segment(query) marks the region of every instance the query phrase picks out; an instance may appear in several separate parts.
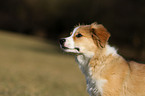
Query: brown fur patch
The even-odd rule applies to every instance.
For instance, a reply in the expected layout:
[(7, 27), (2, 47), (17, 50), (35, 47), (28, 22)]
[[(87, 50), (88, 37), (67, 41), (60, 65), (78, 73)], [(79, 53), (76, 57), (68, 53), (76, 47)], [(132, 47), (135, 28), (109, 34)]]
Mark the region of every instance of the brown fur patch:
[(97, 23), (92, 23), (91, 26), (92, 38), (93, 38), (95, 43), (96, 43), (97, 46), (104, 48), (110, 36), (110, 34), (104, 26), (100, 24), (97, 25)]

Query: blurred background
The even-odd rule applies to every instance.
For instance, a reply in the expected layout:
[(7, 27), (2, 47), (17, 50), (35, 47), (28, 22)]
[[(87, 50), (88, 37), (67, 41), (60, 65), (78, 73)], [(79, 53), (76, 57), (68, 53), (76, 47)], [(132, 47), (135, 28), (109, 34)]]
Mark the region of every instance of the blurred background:
[(79, 24), (90, 24), (93, 22), (97, 22), (104, 25), (108, 30), (111, 34), (111, 39), (110, 37), (109, 43), (114, 46), (118, 49), (119, 54), (123, 55), (127, 60), (135, 60), (139, 62), (145, 62), (145, 1), (143, 0), (82, 0), (1, 0), (0, 3), (0, 96), (61, 96), (88, 96), (86, 89), (85, 80), (74, 59), (74, 56), (63, 53), (59, 48), (58, 39), (62, 37), (68, 36), (75, 26)]

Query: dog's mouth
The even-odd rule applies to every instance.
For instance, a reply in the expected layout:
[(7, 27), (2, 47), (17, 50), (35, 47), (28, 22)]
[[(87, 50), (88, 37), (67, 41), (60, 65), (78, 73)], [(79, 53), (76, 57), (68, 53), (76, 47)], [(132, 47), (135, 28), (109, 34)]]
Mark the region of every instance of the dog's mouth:
[(62, 49), (70, 49), (68, 47), (62, 46), (61, 45)]
[(61, 47), (65, 50), (70, 49), (70, 50), (74, 50), (74, 49), (78, 51), (79, 51), (81, 50), (77, 47), (73, 48), (63, 47), (65, 46)]
[(78, 51), (79, 51), (81, 50), (77, 47), (73, 48), (76, 49)]
[(78, 53), (79, 53), (80, 49), (78, 47), (72, 48), (67, 47), (63, 46), (61, 46), (62, 49), (67, 52)]

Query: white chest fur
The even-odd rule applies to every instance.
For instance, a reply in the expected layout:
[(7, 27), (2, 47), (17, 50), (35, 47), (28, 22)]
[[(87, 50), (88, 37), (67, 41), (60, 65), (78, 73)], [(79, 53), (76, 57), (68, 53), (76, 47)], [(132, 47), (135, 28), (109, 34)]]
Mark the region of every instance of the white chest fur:
[(90, 68), (89, 65), (90, 58), (86, 57), (83, 55), (78, 55), (76, 59), (77, 63), (78, 63), (80, 68), (85, 76), (86, 80), (88, 93), (91, 95), (89, 96), (101, 96), (101, 95), (103, 91), (102, 87), (106, 81), (107, 80), (101, 79), (97, 79), (99, 80), (91, 78), (93, 77), (91, 66)]

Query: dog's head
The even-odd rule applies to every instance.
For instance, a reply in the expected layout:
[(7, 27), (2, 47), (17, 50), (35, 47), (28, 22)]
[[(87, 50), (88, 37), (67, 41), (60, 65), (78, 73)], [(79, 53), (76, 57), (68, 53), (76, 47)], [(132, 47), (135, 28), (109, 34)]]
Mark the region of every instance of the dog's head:
[(107, 32), (106, 28), (104, 28), (104, 26), (100, 24), (94, 23), (90, 24), (92, 25), (81, 25), (75, 28), (74, 29), (72, 33), (71, 31), (71, 36), (70, 36), (66, 38), (60, 39), (60, 45), (62, 49), (66, 52), (79, 53), (84, 54), (90, 56), (94, 55), (95, 52), (100, 49), (105, 48), (105, 44), (106, 45), (108, 40), (110, 36), (110, 33)]

